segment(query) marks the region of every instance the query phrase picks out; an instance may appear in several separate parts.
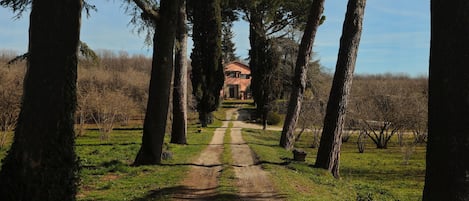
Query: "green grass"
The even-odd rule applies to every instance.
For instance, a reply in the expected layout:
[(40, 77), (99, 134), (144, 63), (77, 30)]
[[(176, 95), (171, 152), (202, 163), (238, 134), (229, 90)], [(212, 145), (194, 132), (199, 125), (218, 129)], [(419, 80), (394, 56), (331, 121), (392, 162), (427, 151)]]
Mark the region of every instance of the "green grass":
[(80, 156), (83, 167), (81, 174), (82, 181), (78, 196), (78, 200), (86, 201), (91, 200), (117, 200), (140, 200), (144, 201), (151, 200), (169, 200), (172, 194), (180, 187), (179, 184), (190, 169), (189, 165), (208, 144), (212, 138), (214, 130), (222, 125), (221, 120), (224, 120), (225, 110), (221, 110), (214, 112), (214, 123), (205, 128), (200, 128), (200, 125), (194, 124), (188, 126), (188, 145), (183, 145), (169, 144), (169, 135), (166, 135), (165, 142), (168, 149), (172, 154), (172, 159), (164, 160), (160, 166), (150, 166), (132, 167), (131, 165), (140, 147), (141, 141), (141, 130), (134, 131), (117, 130), (112, 132), (110, 140), (103, 142), (99, 141), (99, 133), (95, 132), (90, 132), (86, 135), (77, 139), (77, 151)]
[[(315, 200), (319, 201), (330, 200), (396, 200), (407, 201), (421, 200), (421, 196), (424, 182), (425, 162), (425, 145), (416, 146), (408, 161), (404, 160), (405, 150), (398, 146), (395, 138), (391, 142), (388, 149), (382, 150), (376, 149), (371, 140), (367, 140), (366, 151), (362, 154), (358, 153), (356, 144), (357, 136), (352, 136), (349, 141), (342, 146), (341, 163), (340, 169), (341, 175), (341, 180), (334, 179), (326, 170), (313, 168), (317, 151), (308, 147), (312, 140), (311, 133), (304, 133), (296, 146), (305, 150), (308, 154), (305, 162), (298, 162), (290, 161), (293, 157), (291, 152), (285, 150), (278, 146), (280, 132), (243, 129), (243, 136), (257, 155), (263, 168), (271, 173), (273, 181), (280, 194), (285, 195), (288, 200)], [(206, 147), (212, 137), (215, 128), (221, 126), (220, 120), (224, 120), (226, 108), (222, 108), (214, 114), (215, 123), (206, 128), (201, 129), (196, 123), (189, 126), (188, 139), (189, 145), (180, 145), (168, 144), (170, 150), (173, 154), (172, 159), (163, 161), (163, 165), (134, 167), (130, 165), (133, 161), (141, 144), (141, 130), (116, 130), (111, 133), (109, 140), (101, 141), (98, 132), (94, 130), (87, 130), (84, 136), (78, 137), (76, 141), (76, 150), (79, 156), (82, 167), (80, 188), (77, 197), (79, 201), (98, 200), (108, 201), (119, 200), (168, 200), (171, 194), (178, 189), (181, 181), (189, 170), (188, 164)], [(220, 186), (217, 190), (220, 195), (216, 199), (223, 200), (236, 200), (236, 185), (235, 175), (232, 167), (230, 127), (225, 136), (223, 158), (224, 168), (220, 177)], [(0, 159), (4, 157), (10, 145), (0, 149)], [(169, 135), (165, 141), (169, 141)]]
[(219, 180), (219, 186), (217, 190), (219, 196), (217, 196), (217, 200), (237, 200), (236, 193), (237, 195), (238, 190), (236, 186), (236, 178), (233, 166), (234, 163), (232, 158), (231, 151), (232, 151), (231, 146), (231, 128), (233, 127), (233, 123), (230, 122), (224, 136), (224, 150), (222, 156), (223, 170), (221, 173)]
[[(107, 201), (138, 200), (168, 200), (172, 192), (176, 189), (186, 173), (189, 171), (189, 165), (196, 156), (205, 148), (212, 138), (215, 128), (221, 126), (221, 121), (215, 120), (214, 124), (197, 132), (201, 128), (196, 124), (191, 124), (188, 128), (188, 145), (182, 145), (168, 144), (169, 149), (172, 153), (172, 159), (162, 161), (163, 165), (155, 166), (143, 166), (137, 167), (131, 166), (140, 147), (142, 130), (136, 129), (124, 130), (114, 130), (110, 135), (109, 140), (100, 140), (100, 133), (96, 130), (86, 130), (85, 135), (76, 138), (76, 149), (81, 165), (79, 190), (77, 196), (77, 200), (84, 201), (98, 200)], [(4, 158), (10, 145), (10, 141), (4, 148), (0, 148), (0, 159)], [(165, 141), (169, 143), (169, 135), (166, 135)]]
[(367, 144), (367, 148), (363, 154), (358, 153), (355, 136), (342, 146), (340, 171), (342, 176), (340, 180), (334, 179), (327, 171), (313, 167), (315, 160), (317, 149), (308, 148), (308, 140), (312, 139), (311, 135), (305, 134), (296, 146), (305, 150), (308, 154), (306, 162), (298, 162), (290, 161), (293, 157), (291, 152), (285, 150), (278, 146), (279, 132), (253, 130), (245, 129), (242, 135), (260, 159), (263, 167), (274, 175), (273, 180), (281, 194), (285, 194), (289, 200), (390, 200), (412, 201), (420, 200), (423, 187), (425, 167), (425, 146), (417, 146), (406, 166), (403, 159), (404, 154), (399, 146), (392, 144), (388, 150), (378, 150), (371, 144)]
[[(13, 136), (13, 132), (6, 132), (4, 133), (0, 131), (0, 135), (5, 135), (5, 141), (2, 147), (0, 147), (0, 165), (1, 163), (1, 159), (3, 159), (6, 155), (6, 154), (10, 147), (12, 142)], [(0, 136), (1, 139), (4, 136)]]
[[(181, 175), (185, 175), (190, 168), (188, 165), (193, 159), (209, 142), (213, 134), (214, 128), (206, 128), (200, 134), (194, 131), (199, 128), (193, 125), (189, 127), (188, 138), (188, 145), (167, 144), (169, 151), (173, 153), (172, 159), (162, 161), (164, 165), (154, 166), (147, 166), (133, 167), (131, 165), (140, 147), (141, 135), (142, 130), (124, 131), (112, 131), (111, 138), (107, 141), (99, 141), (99, 132), (93, 131), (89, 132), (84, 136), (78, 138), (76, 151), (80, 157), (81, 164), (83, 167), (81, 173), (81, 183), (79, 192), (77, 196), (78, 200), (151, 200), (167, 200), (183, 178)], [(166, 142), (170, 140), (168, 135), (166, 139)]]
[(221, 107), (224, 108), (235, 108), (240, 106), (245, 107), (251, 107), (255, 108), (254, 103), (255, 102), (251, 99), (246, 99), (248, 100), (224, 100), (222, 103)]

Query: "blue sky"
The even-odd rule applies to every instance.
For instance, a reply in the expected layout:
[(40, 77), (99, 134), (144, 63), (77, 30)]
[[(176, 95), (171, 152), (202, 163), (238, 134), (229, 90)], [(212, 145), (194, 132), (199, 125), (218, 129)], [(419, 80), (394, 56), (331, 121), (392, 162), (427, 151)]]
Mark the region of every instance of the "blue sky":
[[(414, 76), (427, 75), (428, 71), (430, 31), (430, 4), (428, 0), (368, 0), (365, 15), (363, 31), (357, 60), (356, 73), (363, 74), (394, 73), (403, 73)], [(135, 33), (132, 26), (128, 24), (130, 17), (125, 14), (120, 2), (116, 0), (107, 1), (99, 0), (90, 0), (89, 2), (97, 6), (99, 12), (92, 12), (90, 18), (83, 17), (81, 39), (94, 49), (107, 49), (117, 51), (124, 50), (134, 54), (140, 54), (151, 55), (151, 49), (143, 43), (146, 36)], [(326, 0), (325, 13), (327, 19), (323, 25), (319, 28), (313, 49), (317, 54), (316, 58), (321, 60), (321, 64), (332, 71), (335, 67), (347, 0)], [(14, 14), (8, 9), (0, 8), (0, 50), (13, 50), (20, 53), (26, 51), (28, 40), (28, 28), (29, 14), (25, 13), (21, 19), (14, 20)], [(248, 31), (248, 26), (246, 22), (237, 22), (234, 27), (237, 54), (243, 58), (247, 57), (249, 48)]]

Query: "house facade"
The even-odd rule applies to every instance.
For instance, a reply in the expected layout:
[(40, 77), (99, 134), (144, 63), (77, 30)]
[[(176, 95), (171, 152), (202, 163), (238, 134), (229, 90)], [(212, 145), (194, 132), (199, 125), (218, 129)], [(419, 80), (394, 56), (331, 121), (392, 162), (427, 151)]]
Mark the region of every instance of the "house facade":
[(225, 99), (238, 99), (242, 100), (251, 98), (250, 83), (251, 85), (251, 72), (250, 68), (246, 65), (240, 62), (235, 61), (227, 64), (224, 66), (225, 79), (223, 88), (221, 92), (221, 96)]

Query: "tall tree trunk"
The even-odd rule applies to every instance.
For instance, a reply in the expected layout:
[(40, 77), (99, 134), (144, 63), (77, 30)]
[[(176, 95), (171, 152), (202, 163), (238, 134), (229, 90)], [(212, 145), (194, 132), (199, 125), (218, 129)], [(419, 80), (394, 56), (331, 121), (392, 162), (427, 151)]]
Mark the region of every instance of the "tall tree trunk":
[(176, 37), (175, 65), (173, 95), (173, 117), (171, 139), (171, 143), (183, 144), (187, 144), (186, 136), (187, 132), (187, 52), (187, 40), (186, 17), (186, 5), (185, 0), (180, 0)]
[(160, 9), (160, 20), (157, 21), (153, 42), (153, 56), (151, 77), (149, 89), (149, 94), (146, 113), (144, 121), (142, 141), (141, 147), (134, 162), (134, 165), (143, 165), (160, 164), (166, 126), (168, 112), (172, 73), (173, 69), (173, 53), (179, 2), (178, 0), (161, 0)]
[(24, 91), (21, 110), (15, 132), (14, 141), (11, 148), (3, 162), (0, 174), (0, 190), (1, 200), (49, 200), (54, 201), (75, 200), (78, 178), (78, 163), (74, 147), (74, 115), (76, 108), (77, 55), (80, 31), (80, 23), (82, 4), (82, 0), (56, 0), (42, 1), (34, 0), (32, 4), (29, 33), (29, 55), (27, 65), (27, 71), (24, 82)]
[(423, 193), (423, 201), (446, 200), (458, 201), (469, 200), (469, 123), (469, 87), (469, 50), (467, 46), (469, 42), (469, 2), (465, 0), (444, 1), (440, 0), (431, 0), (431, 35), (429, 76), (428, 137), (426, 161), (426, 168), (425, 185)]
[(293, 80), (293, 90), (290, 97), (287, 113), (280, 140), (280, 145), (286, 149), (293, 149), (295, 138), (294, 132), (301, 109), (304, 93), (306, 86), (306, 77), (308, 64), (311, 58), (311, 53), (317, 30), (320, 24), (322, 15), (324, 8), (324, 0), (315, 0), (312, 5), (304, 33), (303, 35), (298, 53), (295, 69), (295, 76)]
[(343, 28), (335, 74), (334, 75), (333, 82), (326, 111), (323, 130), (318, 151), (315, 167), (327, 169), (332, 172), (334, 177), (339, 178), (340, 147), (342, 142), (341, 137), (342, 132), (345, 121), (345, 114), (349, 95), (352, 82), (355, 65), (361, 34), (366, 0), (349, 0)]

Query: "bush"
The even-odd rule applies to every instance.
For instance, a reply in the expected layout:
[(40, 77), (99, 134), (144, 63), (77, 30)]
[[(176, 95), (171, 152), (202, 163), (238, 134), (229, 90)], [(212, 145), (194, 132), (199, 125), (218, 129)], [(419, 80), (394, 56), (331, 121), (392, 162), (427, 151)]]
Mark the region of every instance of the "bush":
[(269, 112), (267, 116), (267, 124), (270, 125), (275, 125), (280, 123), (281, 122), (281, 118), (279, 114), (275, 112)]

